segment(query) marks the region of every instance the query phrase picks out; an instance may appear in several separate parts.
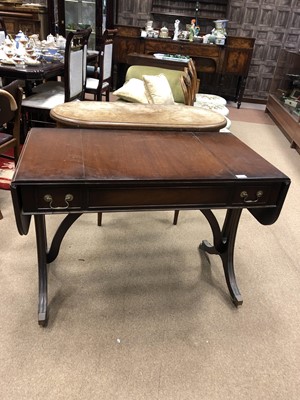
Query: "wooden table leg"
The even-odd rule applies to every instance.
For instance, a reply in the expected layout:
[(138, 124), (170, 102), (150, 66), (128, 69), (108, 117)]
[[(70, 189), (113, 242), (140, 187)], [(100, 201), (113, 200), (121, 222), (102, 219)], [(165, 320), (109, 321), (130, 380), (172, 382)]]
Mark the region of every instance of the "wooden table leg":
[(35, 215), (34, 218), (35, 222), (36, 238), (37, 247), (38, 269), (39, 292), (38, 313), (38, 323), (42, 326), (46, 326), (48, 321), (47, 299), (48, 295), (47, 284), (47, 261), (46, 263), (47, 255), (47, 243), (46, 232), (45, 215)]
[(216, 254), (220, 256), (222, 260), (224, 272), (228, 289), (235, 307), (243, 304), (243, 300), (237, 285), (234, 270), (234, 264), (233, 259), (236, 234), (242, 209), (229, 209), (227, 211), (225, 220), (221, 231), (218, 222), (211, 210), (201, 210), (208, 221), (212, 229), (214, 245), (212, 245), (207, 241), (202, 241), (199, 248), (210, 254)]
[(55, 260), (59, 253), (60, 246), (64, 237), (68, 230), (72, 225), (82, 214), (83, 213), (76, 213), (74, 214), (68, 214), (61, 223), (56, 232), (52, 240), (51, 245), (47, 254), (46, 262), (49, 264)]

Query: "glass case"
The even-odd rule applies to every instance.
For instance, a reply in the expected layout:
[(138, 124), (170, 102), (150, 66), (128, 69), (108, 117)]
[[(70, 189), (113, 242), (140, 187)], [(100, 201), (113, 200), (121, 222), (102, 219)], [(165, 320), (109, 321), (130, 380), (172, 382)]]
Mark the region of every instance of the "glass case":
[[(65, 34), (68, 35), (68, 32), (73, 31), (79, 28), (92, 28), (92, 32), (89, 41), (89, 48), (95, 48), (96, 34), (96, 9), (97, 7), (96, 0), (65, 0)], [(105, 28), (105, 18), (103, 12), (102, 16), (102, 30), (106, 29)], [(105, 3), (105, 0), (102, 1)], [(104, 16), (104, 22), (103, 20)]]
[(107, 26), (106, 12), (107, 8), (107, 4), (111, 0), (48, 0), (48, 5), (51, 22), (50, 25), (52, 34), (59, 34), (67, 37), (68, 32), (84, 28), (92, 28), (92, 32), (89, 41), (89, 49), (96, 49), (103, 32)]
[(270, 89), (270, 95), (274, 96), (279, 101), (283, 108), (287, 111), (299, 122), (300, 120), (300, 54), (295, 52), (283, 49), (280, 52)]
[(271, 116), (290, 142), (292, 148), (295, 148), (300, 154), (300, 54), (296, 52), (285, 49), (281, 49), (272, 81), (266, 107), (266, 112), (269, 112)]

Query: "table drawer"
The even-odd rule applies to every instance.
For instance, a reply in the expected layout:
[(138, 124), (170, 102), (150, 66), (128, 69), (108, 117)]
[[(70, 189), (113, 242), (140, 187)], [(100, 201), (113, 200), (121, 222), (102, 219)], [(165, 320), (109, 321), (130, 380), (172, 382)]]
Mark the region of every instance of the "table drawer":
[(22, 187), (23, 211), (26, 212), (46, 211), (56, 212), (60, 212), (66, 210), (76, 210), (80, 211), (84, 206), (84, 193), (77, 187), (59, 187), (43, 186), (39, 187), (35, 186), (34, 188), (30, 187)]
[(168, 208), (175, 207), (180, 205), (185, 206), (204, 206), (209, 205), (213, 207), (221, 207), (226, 205), (231, 195), (231, 188), (223, 188), (208, 186), (199, 188), (195, 187), (162, 188), (156, 187), (108, 189), (104, 188), (90, 188), (88, 196), (88, 205), (89, 209), (100, 207), (108, 207), (116, 208), (120, 207), (131, 208), (153, 208), (157, 207)]
[(202, 208), (244, 207), (244, 208), (276, 206), (282, 189), (281, 183), (258, 185), (260, 184), (246, 184), (242, 183), (238, 185), (230, 184), (220, 186), (216, 185), (190, 186), (167, 187), (153, 186), (138, 186), (132, 187), (122, 186), (118, 187), (81, 185), (67, 186), (54, 185), (38, 186), (22, 186), (21, 193), (23, 202), (22, 206), (24, 213), (55, 212), (70, 212), (94, 211), (105, 209), (119, 210), (126, 209), (150, 209), (155, 208), (166, 209), (179, 207)]
[(239, 187), (234, 189), (232, 200), (232, 205), (235, 206), (240, 205), (245, 207), (249, 206), (260, 205), (266, 205), (271, 206), (277, 204), (279, 194), (282, 188), (282, 183), (274, 184), (270, 185), (252, 185), (254, 186), (246, 185), (239, 185)]

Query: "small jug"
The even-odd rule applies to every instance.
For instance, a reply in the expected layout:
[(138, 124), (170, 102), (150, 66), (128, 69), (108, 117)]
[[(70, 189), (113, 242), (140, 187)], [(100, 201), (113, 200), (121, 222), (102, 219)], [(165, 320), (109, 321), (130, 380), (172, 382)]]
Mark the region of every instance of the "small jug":
[(50, 44), (54, 44), (55, 40), (54, 36), (50, 33), (47, 37), (47, 44), (49, 45)]
[(56, 46), (60, 49), (62, 50), (65, 49), (66, 44), (66, 40), (63, 36), (59, 35), (56, 39)]

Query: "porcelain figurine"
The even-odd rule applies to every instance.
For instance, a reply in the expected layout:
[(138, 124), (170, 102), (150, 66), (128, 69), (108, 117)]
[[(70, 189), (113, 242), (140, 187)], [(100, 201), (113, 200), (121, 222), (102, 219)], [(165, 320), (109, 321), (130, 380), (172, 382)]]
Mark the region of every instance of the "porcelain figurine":
[(179, 28), (180, 20), (176, 19), (174, 25), (174, 33), (173, 40), (178, 40), (179, 30)]

